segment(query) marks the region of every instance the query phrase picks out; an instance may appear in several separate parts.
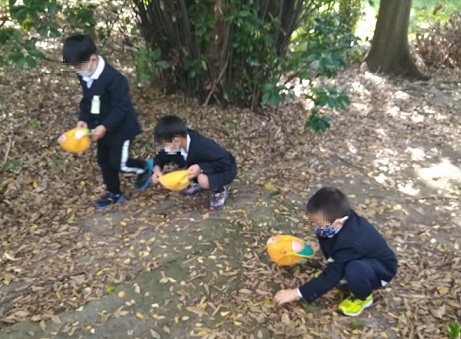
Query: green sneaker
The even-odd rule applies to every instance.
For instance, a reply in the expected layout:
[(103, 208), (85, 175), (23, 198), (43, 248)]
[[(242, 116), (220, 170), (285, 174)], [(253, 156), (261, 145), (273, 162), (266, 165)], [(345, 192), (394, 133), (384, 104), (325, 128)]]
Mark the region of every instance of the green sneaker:
[(344, 299), (338, 306), (338, 308), (344, 315), (351, 316), (357, 316), (361, 314), (363, 310), (369, 307), (373, 304), (373, 298), (371, 293), (364, 301), (355, 297), (351, 294), (348, 298)]

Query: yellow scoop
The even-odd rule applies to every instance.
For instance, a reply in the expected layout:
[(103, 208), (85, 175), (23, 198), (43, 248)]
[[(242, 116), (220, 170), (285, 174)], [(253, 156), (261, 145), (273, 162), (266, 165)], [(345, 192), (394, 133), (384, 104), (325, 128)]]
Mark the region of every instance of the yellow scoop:
[(62, 148), (69, 152), (74, 153), (80, 153), (88, 149), (91, 143), (90, 136), (92, 130), (81, 128), (75, 128), (68, 131), (61, 135), (58, 139), (58, 141)]
[(163, 175), (159, 178), (159, 182), (166, 188), (175, 191), (182, 190), (188, 187), (189, 186), (188, 171), (189, 170), (177, 170), (179, 171), (174, 171), (167, 174)]
[(293, 236), (287, 235), (278, 235), (270, 238), (267, 242), (267, 250), (270, 257), (276, 264), (284, 266), (290, 266), (294, 265), (298, 263), (304, 258), (308, 258), (313, 257), (315, 253), (309, 245), (303, 240)]

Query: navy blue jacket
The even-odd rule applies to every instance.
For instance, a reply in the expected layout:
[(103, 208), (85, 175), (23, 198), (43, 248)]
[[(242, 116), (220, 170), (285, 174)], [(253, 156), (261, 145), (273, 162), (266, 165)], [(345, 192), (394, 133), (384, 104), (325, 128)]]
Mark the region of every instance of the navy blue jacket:
[(237, 164), (233, 155), (223, 148), (213, 140), (205, 137), (196, 131), (189, 129), (187, 131), (190, 138), (191, 139), (188, 151), (187, 162), (184, 159), (180, 152), (173, 155), (169, 155), (163, 149), (154, 157), (154, 164), (162, 169), (168, 163), (173, 162), (181, 168), (188, 167), (195, 164), (199, 165), (204, 174), (208, 174), (224, 172), (229, 170)]
[[(117, 143), (121, 143), (128, 139), (132, 139), (141, 132), (140, 126), (137, 120), (135, 111), (131, 101), (128, 82), (127, 78), (105, 61), (105, 66), (101, 74), (98, 79), (94, 79), (91, 87), (87, 89), (87, 84), (80, 75), (78, 76), (83, 92), (83, 97), (80, 104), (79, 120), (86, 122), (91, 130), (99, 125), (104, 125), (107, 130), (106, 134), (99, 142), (107, 145)], [(94, 95), (100, 96), (100, 114), (91, 114), (91, 103)]]
[(332, 238), (318, 237), (321, 250), (326, 258), (330, 258), (334, 261), (328, 263), (326, 268), (318, 277), (313, 279), (299, 288), (304, 299), (310, 303), (334, 287), (344, 277), (346, 265), (351, 261), (364, 259), (370, 264), (380, 280), (388, 282), (394, 277), (397, 271), (398, 262), (395, 255), (379, 232), (364, 218), (359, 216), (352, 210), (351, 210), (345, 223), (340, 231)]

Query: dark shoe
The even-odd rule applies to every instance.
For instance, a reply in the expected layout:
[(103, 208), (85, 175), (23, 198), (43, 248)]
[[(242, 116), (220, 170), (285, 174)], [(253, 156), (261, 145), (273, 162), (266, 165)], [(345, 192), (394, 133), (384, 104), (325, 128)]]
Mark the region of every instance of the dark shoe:
[(152, 160), (146, 160), (146, 169), (143, 173), (138, 175), (136, 181), (135, 186), (138, 191), (141, 191), (147, 188), (150, 184), (153, 171), (154, 164)]
[(193, 196), (202, 191), (203, 191), (203, 189), (198, 183), (192, 182), (188, 187), (181, 192), (182, 195), (189, 196)]
[(122, 202), (125, 200), (123, 195), (121, 194), (114, 194), (110, 192), (106, 194), (100, 199), (96, 202), (96, 209), (101, 210), (103, 210), (114, 204), (118, 202)]
[(214, 211), (223, 208), (228, 197), (228, 190), (225, 186), (224, 189), (222, 192), (216, 193), (213, 194), (210, 204), (210, 210)]

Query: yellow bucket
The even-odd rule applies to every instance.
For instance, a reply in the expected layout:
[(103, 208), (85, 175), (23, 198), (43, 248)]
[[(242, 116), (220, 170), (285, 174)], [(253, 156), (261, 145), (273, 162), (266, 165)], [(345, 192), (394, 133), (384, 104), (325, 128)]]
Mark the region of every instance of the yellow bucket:
[(177, 170), (179, 171), (174, 171), (167, 174), (163, 175), (159, 178), (159, 182), (167, 189), (175, 191), (182, 190), (188, 187), (190, 182), (189, 183), (188, 174), (188, 170)]
[(284, 266), (290, 266), (294, 265), (298, 263), (304, 258), (308, 258), (313, 257), (315, 253), (309, 245), (303, 240), (293, 236), (287, 235), (278, 235), (270, 238), (267, 242), (267, 250), (270, 257), (276, 264)]
[(63, 134), (58, 138), (58, 142), (64, 150), (73, 153), (79, 153), (83, 152), (88, 149), (91, 143), (90, 136), (92, 130), (81, 128), (75, 128), (68, 131)]

